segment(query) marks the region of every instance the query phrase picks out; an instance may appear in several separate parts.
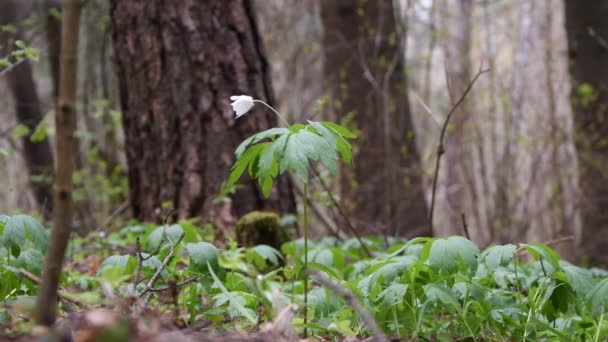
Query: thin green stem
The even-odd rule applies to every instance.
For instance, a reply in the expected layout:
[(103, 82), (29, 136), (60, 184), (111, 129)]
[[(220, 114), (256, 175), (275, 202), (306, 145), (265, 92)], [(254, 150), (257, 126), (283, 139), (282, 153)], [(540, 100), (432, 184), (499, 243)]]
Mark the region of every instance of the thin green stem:
[(288, 128), (291, 127), (291, 126), (284, 116), (282, 115), (276, 110), (274, 108), (263, 101), (259, 100), (253, 100), (253, 102), (257, 102), (262, 104), (269, 108), (270, 109), (285, 123)]
[(307, 201), (308, 193), (308, 183), (306, 182), (304, 183), (303, 198), (303, 206), (304, 214), (303, 212), (304, 238), (304, 263), (303, 267), (304, 281), (304, 338), (306, 339), (308, 335), (307, 333), (308, 313), (308, 281), (307, 277), (308, 255), (308, 199)]

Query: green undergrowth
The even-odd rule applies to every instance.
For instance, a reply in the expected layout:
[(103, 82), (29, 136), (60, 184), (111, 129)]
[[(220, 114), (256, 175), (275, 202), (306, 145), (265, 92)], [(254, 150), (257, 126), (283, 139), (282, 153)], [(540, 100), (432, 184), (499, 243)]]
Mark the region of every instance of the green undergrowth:
[[(608, 303), (608, 277), (604, 270), (580, 268), (563, 260), (549, 247), (541, 244), (528, 244), (492, 246), (480, 251), (474, 243), (462, 237), (455, 236), (447, 238), (417, 238), (409, 241), (393, 238), (369, 237), (362, 239), (374, 256), (368, 259), (357, 240), (338, 241), (330, 237), (309, 242), (309, 270), (322, 273), (355, 295), (374, 318), (379, 327), (389, 336), (433, 340), (605, 341), (608, 337), (608, 324), (604, 314)], [(103, 237), (96, 233), (84, 238), (73, 237), (68, 254), (67, 268), (62, 278), (64, 296), (88, 305), (133, 310), (133, 298), (145, 298), (146, 287), (157, 272), (154, 289), (178, 288), (177, 297), (170, 299), (160, 291), (153, 294), (146, 309), (158, 312), (177, 312), (180, 320), (190, 325), (203, 320), (212, 321), (209, 329), (217, 331), (237, 330), (256, 331), (262, 323), (273, 320), (280, 311), (291, 304), (301, 309), (303, 300), (302, 260), (304, 243), (301, 239), (284, 243), (280, 250), (264, 245), (245, 248), (230, 240), (221, 248), (206, 241), (202, 230), (188, 220), (177, 224), (162, 226), (143, 224), (129, 226)], [(22, 274), (21, 268), (39, 276), (48, 237), (47, 229), (28, 215), (0, 216), (0, 323), (5, 331), (26, 330), (31, 323), (26, 303), (33, 303), (37, 285)], [(331, 290), (316, 283), (312, 277), (308, 301), (308, 333), (319, 338), (370, 337), (370, 330), (350, 304)], [(292, 325), (297, 332), (303, 332), (303, 312), (299, 311)], [(74, 304), (61, 301), (62, 312), (78, 309)], [(157, 271), (173, 248), (174, 254), (161, 273)], [(137, 254), (138, 236), (144, 261), (139, 263)], [(108, 299), (108, 287), (119, 299)], [(138, 268), (141, 280), (134, 284)]]

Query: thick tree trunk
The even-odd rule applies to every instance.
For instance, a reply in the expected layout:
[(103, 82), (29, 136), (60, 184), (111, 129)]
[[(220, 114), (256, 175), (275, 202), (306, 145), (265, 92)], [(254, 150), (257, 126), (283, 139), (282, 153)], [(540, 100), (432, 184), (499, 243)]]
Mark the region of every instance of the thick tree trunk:
[(369, 227), (387, 225), (386, 233), (404, 235), (414, 232), (420, 233), (426, 225), (427, 215), (427, 206), (422, 185), (419, 155), (417, 149), (409, 105), (407, 79), (404, 66), (404, 39), (406, 35), (398, 26), (395, 19), (396, 11), (391, 0), (369, 1), (337, 0), (322, 2), (322, 19), (325, 31), (323, 42), (326, 81), (331, 94), (330, 104), (340, 120), (349, 114), (354, 115), (354, 121), (361, 134), (356, 143), (357, 149), (353, 174), (347, 169), (343, 178), (343, 197), (354, 199), (352, 215)]
[(581, 246), (579, 255), (589, 257), (593, 263), (608, 264), (608, 255), (605, 250), (608, 239), (608, 73), (608, 22), (608, 2), (596, 1), (566, 0), (566, 27), (569, 45), (570, 67), (572, 82), (572, 94), (571, 99), (574, 113), (575, 133), (575, 141), (579, 157), (580, 175), (580, 185), (582, 193), (580, 205), (583, 225)]
[[(234, 159), (234, 150), (241, 141), (256, 132), (277, 125), (277, 118), (261, 106), (256, 106), (252, 112), (236, 121), (230, 105), (230, 96), (244, 94), (272, 102), (273, 96), (268, 75), (268, 66), (264, 57), (250, 1), (226, 0), (222, 1), (126, 0), (112, 0), (111, 12), (126, 141), (131, 205), (135, 215), (141, 220), (158, 221), (158, 209), (165, 204), (177, 209), (179, 217), (202, 216), (206, 214), (228, 173)], [(296, 211), (291, 187), (286, 178), (280, 178), (269, 201), (264, 201), (260, 190), (254, 182), (247, 180), (234, 196), (233, 209), (238, 216), (257, 209), (272, 209), (283, 213)]]
[[(52, 191), (53, 157), (48, 138), (40, 141), (32, 141), (29, 134), (22, 137), (23, 154), (29, 174), (29, 181), (38, 205), (42, 213), (46, 218), (50, 218), (53, 201)], [(8, 84), (14, 100), (17, 122), (28, 127), (30, 132), (34, 131), (43, 118), (40, 103), (32, 70), (32, 66), (29, 60), (23, 60), (7, 73)], [(12, 24), (16, 26), (22, 17), (19, 12), (19, 0), (5, 0), (0, 3), (0, 25)], [(2, 56), (7, 56), (14, 47), (13, 43), (21, 34), (19, 29), (15, 35), (7, 32), (0, 35), (0, 43), (4, 52)]]

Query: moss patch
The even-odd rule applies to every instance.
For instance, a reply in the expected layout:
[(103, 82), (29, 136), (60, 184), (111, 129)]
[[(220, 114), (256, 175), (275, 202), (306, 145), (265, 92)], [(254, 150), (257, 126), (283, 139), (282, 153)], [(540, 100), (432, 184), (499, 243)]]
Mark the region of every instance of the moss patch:
[(236, 241), (242, 246), (250, 247), (262, 244), (268, 245), (280, 250), (281, 245), (289, 240), (290, 238), (287, 228), (281, 225), (279, 216), (275, 213), (269, 212), (254, 211), (247, 214), (239, 219), (235, 228)]

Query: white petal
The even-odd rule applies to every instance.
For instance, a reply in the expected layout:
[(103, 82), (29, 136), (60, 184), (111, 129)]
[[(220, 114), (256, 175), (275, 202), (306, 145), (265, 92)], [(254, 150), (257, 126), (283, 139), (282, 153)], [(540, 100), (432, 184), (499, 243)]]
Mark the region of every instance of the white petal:
[(234, 102), (231, 105), (233, 109), (236, 113), (236, 118), (237, 118), (247, 113), (254, 105), (254, 101), (252, 97), (244, 95), (239, 95), (241, 96), (231, 96), (230, 99)]

